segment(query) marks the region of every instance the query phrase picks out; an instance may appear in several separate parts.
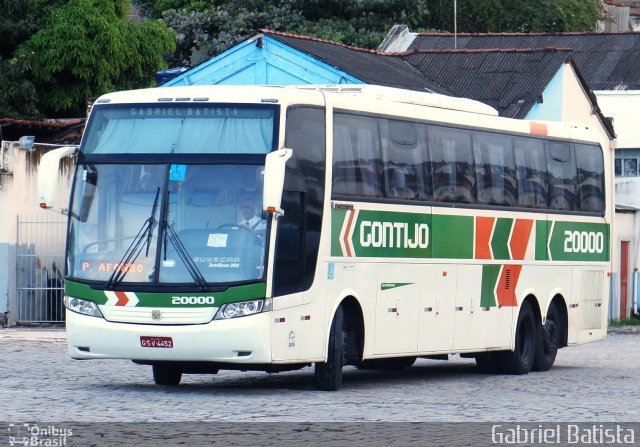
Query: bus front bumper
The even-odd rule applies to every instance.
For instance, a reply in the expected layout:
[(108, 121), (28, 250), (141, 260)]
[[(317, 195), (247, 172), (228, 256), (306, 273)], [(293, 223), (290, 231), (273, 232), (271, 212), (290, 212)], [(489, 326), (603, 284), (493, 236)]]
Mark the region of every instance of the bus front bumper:
[[(191, 361), (258, 364), (271, 363), (270, 326), (270, 312), (226, 320), (214, 320), (207, 324), (189, 325), (153, 325), (110, 322), (102, 318), (87, 316), (67, 310), (66, 320), (68, 348), (70, 356), (75, 359), (126, 359), (146, 361)], [(143, 340), (163, 340), (160, 344), (166, 347), (143, 347)]]

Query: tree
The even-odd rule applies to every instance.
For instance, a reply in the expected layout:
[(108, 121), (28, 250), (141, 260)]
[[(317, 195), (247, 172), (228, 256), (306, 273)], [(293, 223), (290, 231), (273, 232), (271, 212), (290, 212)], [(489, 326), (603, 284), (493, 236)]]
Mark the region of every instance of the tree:
[[(162, 56), (175, 50), (174, 35), (161, 21), (151, 21), (139, 24), (127, 19), (129, 4), (127, 0), (69, 0), (51, 8), (37, 30), (29, 35), (17, 33), (13, 43), (15, 48), (0, 70), (0, 80), (8, 86), (0, 96), (0, 116), (39, 117), (84, 116), (86, 99), (114, 90), (151, 86), (156, 71), (166, 66)], [(12, 50), (8, 44), (3, 50), (3, 56)], [(33, 4), (46, 3), (40, 0), (28, 0)]]
[[(195, 64), (225, 50), (255, 33), (261, 28), (282, 29), (292, 29), (304, 19), (300, 13), (287, 4), (265, 0), (231, 0), (222, 4), (202, 5), (192, 2), (186, 7), (179, 10), (172, 9), (164, 12), (163, 17), (168, 27), (172, 29), (177, 35), (176, 52), (169, 60), (170, 65), (190, 65)], [(200, 56), (193, 54), (200, 51)]]
[[(457, 28), (459, 32), (576, 32), (595, 31), (598, 21), (604, 16), (604, 10), (600, 0), (457, 0)], [(430, 27), (442, 30), (453, 31), (454, 0), (428, 0), (428, 6), (431, 13)]]
[(170, 62), (179, 65), (192, 65), (221, 52), (265, 28), (303, 34), (367, 48), (375, 48), (382, 40), (393, 23), (406, 23), (419, 30), (428, 16), (425, 0), (242, 0), (216, 1), (206, 4), (197, 0), (155, 0), (154, 7), (167, 4), (181, 4), (181, 8), (164, 11), (163, 17), (168, 26), (177, 33), (177, 52)]

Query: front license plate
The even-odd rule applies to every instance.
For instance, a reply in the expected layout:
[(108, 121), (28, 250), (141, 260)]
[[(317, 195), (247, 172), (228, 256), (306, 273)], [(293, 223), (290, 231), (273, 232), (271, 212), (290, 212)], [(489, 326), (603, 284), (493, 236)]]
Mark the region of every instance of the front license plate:
[(142, 347), (151, 348), (173, 348), (173, 341), (171, 337), (162, 337), (144, 336), (140, 336), (140, 343)]

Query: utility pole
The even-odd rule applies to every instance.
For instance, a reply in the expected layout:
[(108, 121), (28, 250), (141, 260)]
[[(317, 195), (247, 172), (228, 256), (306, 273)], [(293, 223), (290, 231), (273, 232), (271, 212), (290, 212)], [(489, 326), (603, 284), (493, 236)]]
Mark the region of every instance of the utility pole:
[(457, 49), (457, 0), (454, 0), (454, 49)]

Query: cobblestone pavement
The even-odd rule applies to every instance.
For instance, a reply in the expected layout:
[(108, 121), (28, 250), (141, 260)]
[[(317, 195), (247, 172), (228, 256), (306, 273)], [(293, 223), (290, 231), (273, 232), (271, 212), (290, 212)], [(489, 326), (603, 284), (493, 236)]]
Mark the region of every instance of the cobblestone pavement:
[(0, 329), (0, 420), (9, 421), (161, 422), (192, 421), (293, 421), (306, 422), (329, 421), (547, 421), (640, 422), (640, 408), (637, 399), (640, 382), (640, 335), (612, 333), (603, 341), (561, 350), (552, 371), (521, 376), (483, 375), (477, 372), (473, 360), (454, 357), (449, 362), (421, 360), (405, 372), (360, 371), (350, 367), (345, 369), (343, 389), (334, 393), (314, 391), (312, 368), (277, 374), (223, 371), (216, 375), (187, 375), (178, 388), (162, 388), (153, 384), (150, 367), (137, 365), (125, 360), (75, 361), (67, 357), (64, 330)]

